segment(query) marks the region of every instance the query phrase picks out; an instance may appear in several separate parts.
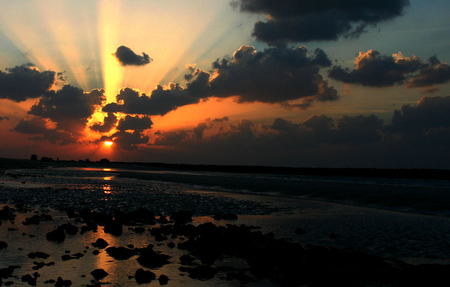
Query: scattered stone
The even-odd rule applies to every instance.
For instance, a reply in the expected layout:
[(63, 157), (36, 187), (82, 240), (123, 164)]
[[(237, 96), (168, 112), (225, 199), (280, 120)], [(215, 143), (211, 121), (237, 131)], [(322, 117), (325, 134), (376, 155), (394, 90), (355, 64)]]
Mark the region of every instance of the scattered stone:
[(3, 249), (8, 247), (8, 244), (4, 241), (0, 241), (0, 249)]
[(148, 270), (143, 270), (145, 269), (139, 268), (135, 273), (134, 277), (137, 283), (140, 284), (145, 283), (149, 283), (156, 278), (156, 275), (152, 272)]
[(158, 278), (158, 282), (159, 280), (160, 285), (167, 285), (167, 284), (170, 279), (165, 275), (163, 274)]
[(97, 269), (93, 270), (90, 274), (97, 280), (100, 280), (109, 275), (105, 270), (101, 269)]
[(121, 236), (123, 231), (123, 228), (121, 224), (116, 222), (110, 222), (104, 226), (104, 232), (107, 233), (117, 236)]
[(171, 242), (166, 245), (170, 248), (174, 248), (176, 246), (174, 242)]
[(171, 215), (170, 219), (176, 222), (174, 223), (184, 224), (192, 221), (192, 216), (193, 216), (192, 212), (188, 211), (178, 211)]
[(180, 257), (180, 262), (183, 264), (191, 264), (195, 259), (195, 258), (189, 255), (185, 254)]
[(75, 226), (70, 223), (67, 223), (64, 227), (66, 234), (71, 235), (76, 235), (78, 232), (78, 227)]
[(146, 230), (142, 227), (137, 227), (133, 229), (134, 232), (139, 234), (143, 234), (145, 231)]
[(50, 241), (54, 241), (59, 243), (64, 241), (66, 237), (66, 235), (63, 229), (59, 228), (55, 230), (47, 233), (46, 235), (46, 239)]
[(51, 255), (41, 252), (32, 252), (27, 255), (28, 257), (33, 259), (38, 258), (46, 259)]
[(35, 272), (34, 276), (33, 276), (29, 274), (24, 275), (21, 277), (21, 281), (24, 282), (25, 282), (32, 286), (36, 286), (36, 283), (38, 275), (37, 276)]
[(166, 264), (171, 263), (167, 260), (171, 258), (170, 256), (163, 254), (159, 254), (154, 251), (151, 249), (147, 249), (141, 253), (143, 254), (137, 258), (137, 260), (143, 267), (152, 268), (161, 267)]
[(106, 248), (109, 244), (103, 239), (102, 238), (98, 238), (96, 242), (92, 243), (92, 246), (102, 249)]
[(13, 273), (15, 269), (21, 268), (21, 267), (16, 265), (12, 265), (6, 268), (0, 268), (0, 278), (4, 278), (5, 279), (13, 276), (12, 273)]
[(95, 250), (93, 251), (92, 252), (93, 255), (98, 255), (100, 253), (99, 250)]
[(71, 280), (65, 280), (60, 277), (58, 277), (56, 283), (55, 282), (55, 287), (60, 287), (71, 286), (72, 284)]
[(135, 254), (134, 250), (129, 249), (125, 247), (110, 247), (106, 249), (106, 252), (112, 257), (117, 260), (126, 260), (133, 256)]
[(161, 224), (167, 224), (168, 222), (168, 220), (166, 216), (160, 215), (158, 219), (158, 222)]
[(187, 272), (191, 278), (196, 279), (204, 280), (205, 279), (210, 279), (214, 277), (218, 272), (219, 271), (215, 268), (209, 266), (203, 265), (199, 265), (201, 266), (193, 267), (194, 268), (186, 267), (180, 267), (179, 270), (183, 272)]

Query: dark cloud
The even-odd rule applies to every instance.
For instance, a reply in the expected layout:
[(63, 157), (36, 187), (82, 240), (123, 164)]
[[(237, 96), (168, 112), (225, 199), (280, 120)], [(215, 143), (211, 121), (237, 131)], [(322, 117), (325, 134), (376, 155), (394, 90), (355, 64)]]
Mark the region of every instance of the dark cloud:
[(154, 134), (158, 136), (155, 140), (154, 145), (170, 146), (179, 144), (181, 142), (185, 139), (187, 138), (188, 134), (186, 131), (182, 130), (180, 131), (158, 131)]
[(409, 0), (390, 0), (370, 1), (350, 0), (346, 1), (324, 0), (310, 0), (302, 1), (280, 0), (238, 0), (232, 2), (233, 6), (240, 8), (240, 11), (268, 15), (268, 20), (264, 22), (260, 21), (256, 23), (252, 34), (260, 41), (266, 42), (270, 44), (282, 42), (297, 42), (331, 40), (336, 40), (340, 37), (356, 37), (365, 32), (367, 26), (375, 26), (379, 23), (402, 15), (405, 9), (409, 4)]
[(197, 139), (201, 139), (205, 130), (208, 129), (208, 125), (207, 124), (203, 122), (204, 123), (199, 123), (193, 130), (194, 134)]
[(311, 53), (305, 47), (301, 47), (292, 49), (284, 47), (272, 47), (259, 52), (252, 46), (243, 46), (235, 52), (232, 59), (224, 58), (213, 63), (213, 67), (218, 75), (210, 81), (211, 94), (217, 97), (225, 97), (238, 96), (238, 102), (284, 103), (288, 101), (302, 99), (309, 101), (317, 100), (322, 101), (338, 100), (337, 90), (329, 86), (319, 73), (319, 68), (331, 66), (331, 62), (323, 51), (318, 49)]
[(355, 69), (344, 68), (338, 65), (332, 67), (328, 74), (328, 76), (336, 80), (351, 84), (358, 84), (363, 86), (378, 87), (385, 87), (405, 83), (407, 87), (414, 88), (427, 88), (426, 91), (435, 93), (438, 89), (433, 85), (438, 84), (443, 84), (450, 81), (450, 67), (445, 63), (440, 63), (436, 56), (430, 57), (427, 62), (423, 62), (417, 56), (405, 57), (400, 53), (391, 56), (381, 55), (378, 51), (370, 50), (367, 53), (361, 52), (355, 60)]
[(360, 52), (358, 57), (355, 60), (355, 69), (351, 70), (340, 66), (334, 66), (329, 72), (328, 76), (332, 78), (346, 83), (364, 85), (362, 86), (381, 87), (391, 86), (395, 84), (400, 84), (406, 81), (408, 76), (417, 71), (424, 65), (418, 57), (403, 57), (400, 55), (395, 55), (389, 56), (381, 55), (378, 51), (370, 50), (366, 53)]
[(112, 139), (114, 142), (113, 148), (114, 148), (118, 150), (135, 150), (137, 149), (139, 144), (147, 144), (149, 140), (149, 137), (143, 133), (138, 130), (132, 131), (134, 132), (129, 132), (122, 130), (120, 130), (112, 135), (110, 138), (106, 137), (100, 140)]
[(31, 119), (22, 119), (14, 129), (15, 131), (28, 134), (42, 134), (43, 136), (34, 139), (46, 140), (63, 144), (74, 143), (84, 137), (84, 131), (89, 119), (97, 108), (101, 105), (105, 98), (103, 90), (93, 90), (86, 93), (80, 89), (66, 84), (61, 90), (55, 91), (49, 91), (44, 94), (39, 101), (30, 108), (28, 114), (36, 116)]
[(189, 96), (187, 90), (176, 84), (171, 83), (167, 88), (158, 85), (156, 89), (152, 91), (151, 98), (144, 93), (140, 93), (139, 91), (128, 88), (121, 89), (120, 93), (116, 96), (117, 102), (121, 102), (123, 104), (112, 103), (105, 105), (102, 110), (105, 112), (119, 112), (127, 114), (158, 115), (164, 115), (173, 110), (175, 110), (179, 107), (190, 104), (198, 103), (201, 99)]
[(120, 120), (116, 128), (120, 131), (130, 130), (137, 131), (142, 131), (151, 128), (153, 123), (149, 117), (134, 117), (127, 115), (125, 118)]
[(287, 101), (304, 100), (301, 108), (305, 109), (310, 106), (313, 101), (333, 101), (339, 98), (337, 91), (327, 83), (319, 73), (320, 68), (331, 66), (331, 62), (325, 53), (320, 48), (312, 52), (303, 47), (295, 48), (288, 48), (284, 46), (272, 47), (261, 52), (257, 52), (255, 48), (250, 46), (243, 46), (233, 54), (233, 58), (225, 57), (213, 63), (214, 76), (193, 66), (188, 66), (188, 73), (184, 77), (188, 82), (185, 88), (177, 84), (171, 83), (166, 87), (158, 85), (156, 89), (151, 92), (151, 96), (129, 88), (123, 88), (116, 97), (118, 103), (111, 103), (103, 107), (103, 112), (148, 115), (164, 115), (182, 106), (198, 103), (211, 97), (227, 98), (236, 96), (239, 103), (252, 102), (259, 102), (272, 104), (278, 103), (287, 108), (301, 107), (297, 104), (291, 104)]
[(446, 63), (440, 63), (436, 56), (434, 56), (429, 59), (429, 65), (420, 70), (420, 73), (409, 82), (407, 86), (412, 88), (423, 87), (430, 87), (436, 84), (442, 84), (446, 83), (450, 81), (450, 66)]
[(150, 63), (153, 60), (146, 54), (144, 52), (142, 56), (136, 54), (129, 48), (125, 46), (121, 46), (116, 49), (116, 52), (112, 54), (120, 63), (123, 66), (131, 65), (136, 66), (142, 66)]
[(105, 99), (104, 90), (93, 90), (86, 93), (81, 89), (66, 84), (61, 90), (48, 92), (43, 95), (39, 102), (32, 106), (28, 113), (37, 116), (48, 119), (55, 123), (57, 129), (69, 132), (77, 137), (81, 137), (87, 124), (88, 120), (94, 112), (96, 107), (100, 106)]
[(396, 110), (393, 116), (391, 130), (399, 132), (420, 133), (431, 128), (450, 128), (450, 96), (442, 97), (435, 97), (425, 96), (419, 100), (416, 106), (404, 105), (400, 111)]
[(62, 145), (68, 144), (76, 142), (77, 139), (73, 137), (70, 133), (63, 131), (59, 131), (55, 129), (51, 129), (47, 128), (47, 124), (46, 120), (39, 117), (34, 117), (30, 119), (21, 119), (20, 121), (13, 130), (20, 133), (35, 135), (43, 135), (41, 136), (37, 136), (31, 139), (34, 140), (46, 140), (52, 143), (59, 143)]
[(51, 89), (55, 81), (55, 72), (49, 71), (41, 72), (31, 64), (25, 64), (27, 65), (17, 66), (13, 68), (7, 68), (5, 72), (0, 70), (0, 99), (8, 99), (17, 102), (25, 101), (30, 98), (38, 98)]
[(344, 116), (339, 119), (336, 124), (337, 137), (338, 141), (345, 142), (343, 143), (360, 144), (370, 142), (379, 142), (382, 137), (382, 132), (384, 121), (374, 115), (368, 116), (364, 116), (360, 115), (354, 117)]
[(112, 128), (116, 126), (117, 120), (117, 116), (114, 115), (114, 113), (108, 113), (106, 117), (104, 118), (103, 123), (103, 124), (98, 123), (91, 126), (90, 129), (103, 133), (109, 132)]

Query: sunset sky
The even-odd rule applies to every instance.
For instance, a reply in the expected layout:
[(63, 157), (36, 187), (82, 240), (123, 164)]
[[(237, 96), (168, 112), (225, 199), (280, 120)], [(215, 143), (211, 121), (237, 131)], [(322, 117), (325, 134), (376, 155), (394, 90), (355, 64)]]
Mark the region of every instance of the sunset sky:
[(39, 1), (0, 1), (0, 157), (29, 158), (31, 154), (67, 160), (101, 160), (206, 164), (323, 167), (450, 168), (450, 51), (450, 2), (446, 0), (379, 0), (375, 1), (337, 0), (202, 0), (180, 1), (169, 0)]

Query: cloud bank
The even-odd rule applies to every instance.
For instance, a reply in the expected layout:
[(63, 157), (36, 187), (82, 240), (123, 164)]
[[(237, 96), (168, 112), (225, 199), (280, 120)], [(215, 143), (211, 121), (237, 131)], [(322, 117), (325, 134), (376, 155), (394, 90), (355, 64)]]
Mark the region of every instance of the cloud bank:
[(13, 68), (7, 68), (5, 72), (0, 70), (0, 99), (8, 99), (16, 102), (20, 102), (32, 98), (37, 98), (41, 96), (46, 92), (50, 90), (55, 82), (55, 72), (51, 71), (47, 71), (41, 72), (31, 64), (26, 64), (21, 66), (17, 66)]
[(350, 0), (346, 1), (324, 0), (308, 0), (302, 1), (280, 0), (239, 0), (232, 1), (232, 5), (239, 8), (241, 12), (261, 14), (269, 15), (265, 22), (259, 21), (254, 26), (253, 35), (257, 40), (271, 44), (283, 42), (294, 42), (323, 41), (336, 40), (340, 37), (357, 37), (364, 33), (368, 26), (375, 26), (379, 23), (390, 20), (402, 15), (405, 9), (409, 4), (409, 0), (390, 0), (370, 1)]

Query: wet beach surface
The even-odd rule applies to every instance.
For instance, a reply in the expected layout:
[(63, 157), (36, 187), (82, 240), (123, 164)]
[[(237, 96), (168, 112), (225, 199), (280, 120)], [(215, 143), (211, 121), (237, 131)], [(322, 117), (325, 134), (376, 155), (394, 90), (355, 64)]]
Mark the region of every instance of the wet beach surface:
[[(71, 281), (73, 286), (85, 286), (108, 282), (114, 286), (130, 286), (139, 285), (134, 274), (139, 268), (150, 270), (157, 275), (151, 284), (160, 285), (158, 279), (162, 274), (170, 277), (167, 286), (276, 286), (296, 282), (298, 286), (328, 286), (328, 283), (310, 279), (306, 283), (297, 278), (290, 279), (286, 270), (278, 271), (285, 275), (285, 281), (273, 276), (265, 278), (255, 270), (254, 255), (242, 254), (230, 247), (234, 254), (224, 253), (211, 263), (202, 253), (199, 246), (180, 248), (190, 237), (197, 238), (201, 229), (232, 239), (232, 227), (224, 227), (228, 224), (234, 226), (247, 225), (241, 231), (250, 236), (248, 232), (274, 233), (274, 237), (252, 237), (255, 242), (266, 244), (263, 249), (270, 253), (271, 247), (279, 244), (280, 255), (287, 245), (295, 253), (296, 247), (277, 242), (278, 238), (286, 238), (290, 242), (297, 242), (311, 254), (323, 261), (318, 272), (330, 271), (323, 263), (330, 260), (336, 250), (348, 252), (339, 255), (341, 262), (360, 252), (378, 257), (402, 270), (410, 270), (396, 260), (413, 264), (440, 264), (445, 267), (450, 259), (450, 219), (445, 216), (447, 200), (441, 187), (429, 197), (443, 205), (434, 211), (419, 205), (413, 208), (407, 203), (390, 205), (381, 197), (372, 202), (359, 201), (340, 193), (340, 197), (330, 197), (326, 190), (322, 193), (311, 191), (300, 196), (276, 196), (269, 190), (265, 191), (269, 196), (216, 185), (194, 184), (186, 182), (186, 173), (179, 174), (179, 183), (157, 180), (153, 172), (150, 177), (132, 171), (122, 172), (106, 169), (23, 169), (17, 170), (8, 170), (0, 178), (0, 207), (15, 215), (14, 220), (2, 219), (0, 241), (5, 241), (9, 246), (0, 250), (0, 269), (10, 266), (21, 266), (12, 272), (12, 277), (2, 279), (5, 286), (7, 282), (13, 282), (13, 286), (29, 286), (29, 282), (22, 282), (22, 276), (38, 272), (37, 286), (54, 286), (58, 277)], [(93, 215), (85, 210), (102, 214), (117, 214), (117, 210), (129, 214), (140, 208), (152, 211), (158, 220), (160, 215), (169, 218), (178, 211), (188, 210), (193, 213), (192, 222), (186, 222), (187, 226), (201, 226), (193, 236), (174, 229), (174, 222), (164, 223), (129, 222), (122, 224), (122, 235), (105, 232), (105, 223), (97, 224), (97, 229), (80, 234), (80, 230)], [(152, 251), (170, 256), (170, 263), (159, 267), (145, 267), (137, 261), (149, 244), (153, 245)], [(121, 260), (115, 259), (105, 250), (91, 246), (98, 238), (106, 239), (110, 247), (126, 247), (134, 252), (130, 259)], [(65, 240), (58, 242), (47, 240), (46, 234), (69, 222), (79, 230), (74, 235), (66, 234)], [(200, 266), (214, 268), (215, 275), (198, 278), (187, 269)], [(238, 219), (214, 220), (213, 214), (236, 214)], [(109, 274), (98, 280), (89, 273), (96, 269), (103, 269)], [(391, 283), (383, 286), (405, 286), (398, 282), (406, 282), (404, 271), (401, 279), (391, 279)], [(355, 257), (354, 261), (358, 264), (379, 262), (375, 259)], [(30, 258), (29, 254), (39, 251), (49, 254), (48, 258)], [(191, 263), (182, 262), (181, 256), (189, 254), (195, 260)], [(390, 267), (377, 268), (372, 271), (390, 274)], [(165, 226), (171, 230), (161, 237), (157, 230)], [(39, 216), (39, 224), (28, 224), (33, 216)], [(267, 253), (267, 258), (259, 258), (263, 263), (265, 259), (280, 259)], [(189, 179), (199, 182), (200, 176), (195, 174)], [(417, 191), (414, 202), (419, 203), (421, 194)], [(208, 225), (209, 222), (224, 229), (217, 230)], [(239, 234), (242, 245), (249, 240)], [(69, 216), (68, 210), (74, 210), (76, 216)], [(44, 214), (50, 215), (52, 219), (46, 222)], [(313, 249), (327, 246), (326, 251)]]

